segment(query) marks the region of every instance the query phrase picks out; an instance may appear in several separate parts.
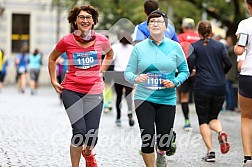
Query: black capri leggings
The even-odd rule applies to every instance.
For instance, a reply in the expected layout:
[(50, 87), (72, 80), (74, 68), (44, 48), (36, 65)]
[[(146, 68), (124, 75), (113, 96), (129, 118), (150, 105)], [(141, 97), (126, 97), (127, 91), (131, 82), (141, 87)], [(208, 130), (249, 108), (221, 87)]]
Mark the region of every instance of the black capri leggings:
[[(137, 117), (139, 125), (141, 132), (142, 145), (141, 150), (144, 153), (154, 153), (155, 139), (158, 149), (164, 151), (168, 150), (172, 136), (173, 132), (173, 127), (175, 116), (175, 112), (176, 106), (174, 105), (170, 105), (156, 104), (151, 102), (139, 100), (135, 100), (136, 112)], [(155, 130), (156, 132), (156, 137), (155, 134)]]
[(204, 124), (209, 124), (210, 121), (214, 119), (217, 119), (220, 111), (221, 111), (225, 98), (225, 96), (221, 96), (213, 95), (208, 93), (204, 93), (200, 91), (196, 91), (194, 92), (194, 96), (195, 102), (196, 112), (198, 116), (199, 125)]
[(103, 104), (103, 95), (101, 94), (84, 94), (67, 90), (63, 90), (62, 96), (63, 98), (63, 103), (68, 115), (69, 119), (71, 123), (73, 136), (72, 137), (71, 143), (76, 146), (81, 146), (84, 144), (88, 146), (94, 146), (97, 144), (98, 136), (98, 131), (100, 120)]

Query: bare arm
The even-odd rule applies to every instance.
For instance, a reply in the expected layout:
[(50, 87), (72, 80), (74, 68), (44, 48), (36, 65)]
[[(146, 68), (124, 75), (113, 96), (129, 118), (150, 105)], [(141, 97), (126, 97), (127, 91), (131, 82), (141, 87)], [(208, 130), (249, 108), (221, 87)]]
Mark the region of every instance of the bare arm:
[(51, 81), (51, 83), (55, 90), (59, 93), (61, 93), (63, 88), (57, 81), (56, 72), (56, 61), (58, 58), (62, 53), (58, 51), (55, 48), (51, 53), (48, 60), (48, 68)]
[[(240, 46), (236, 44), (234, 48), (234, 51), (237, 56), (239, 56), (243, 54), (243, 52), (247, 49), (243, 46)], [(237, 38), (239, 38), (240, 34), (239, 35), (238, 33)]]
[(240, 60), (239, 62), (238, 60), (237, 67), (239, 72), (241, 72), (241, 67), (244, 61), (245, 60)]
[(102, 64), (101, 69), (103, 72), (106, 71), (111, 64), (113, 60), (114, 53), (112, 49), (110, 49), (106, 54)]
[(242, 55), (245, 50), (245, 47), (240, 46), (236, 45), (234, 48), (234, 50), (235, 54), (239, 56)]

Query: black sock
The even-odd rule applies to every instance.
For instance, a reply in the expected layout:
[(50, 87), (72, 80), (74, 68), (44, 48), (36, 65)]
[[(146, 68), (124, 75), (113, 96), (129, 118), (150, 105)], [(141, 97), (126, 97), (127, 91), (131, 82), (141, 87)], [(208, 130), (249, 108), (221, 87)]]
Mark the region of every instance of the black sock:
[(188, 102), (184, 103), (181, 103), (182, 109), (185, 119), (189, 119), (188, 113), (189, 115), (189, 109)]
[(251, 156), (244, 156), (244, 162), (245, 164), (247, 160), (252, 160)]

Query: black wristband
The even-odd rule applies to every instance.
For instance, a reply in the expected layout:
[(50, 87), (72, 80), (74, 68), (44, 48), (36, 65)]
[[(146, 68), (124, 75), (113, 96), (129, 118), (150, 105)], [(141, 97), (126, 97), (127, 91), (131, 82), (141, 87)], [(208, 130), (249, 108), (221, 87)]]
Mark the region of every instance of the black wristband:
[(103, 81), (105, 81), (105, 76), (104, 78), (105, 74), (105, 71), (101, 70), (99, 71), (101, 72)]

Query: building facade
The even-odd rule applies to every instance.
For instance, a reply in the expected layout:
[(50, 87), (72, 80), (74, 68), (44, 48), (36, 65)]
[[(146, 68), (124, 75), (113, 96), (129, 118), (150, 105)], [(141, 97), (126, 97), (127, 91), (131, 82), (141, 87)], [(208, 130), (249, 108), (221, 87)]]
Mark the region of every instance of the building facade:
[(0, 0), (0, 48), (4, 50), (6, 56), (9, 60), (9, 65), (7, 70), (6, 83), (13, 83), (15, 79), (15, 67), (14, 63), (15, 57), (20, 51), (24, 46), (31, 54), (37, 47), (43, 54), (43, 64), (40, 80), (43, 83), (49, 83), (49, 78), (47, 70), (47, 61), (49, 54), (53, 49), (57, 41), (63, 36), (70, 32), (70, 26), (67, 20), (68, 10), (61, 10), (59, 11), (57, 7), (52, 5), (52, 0)]

